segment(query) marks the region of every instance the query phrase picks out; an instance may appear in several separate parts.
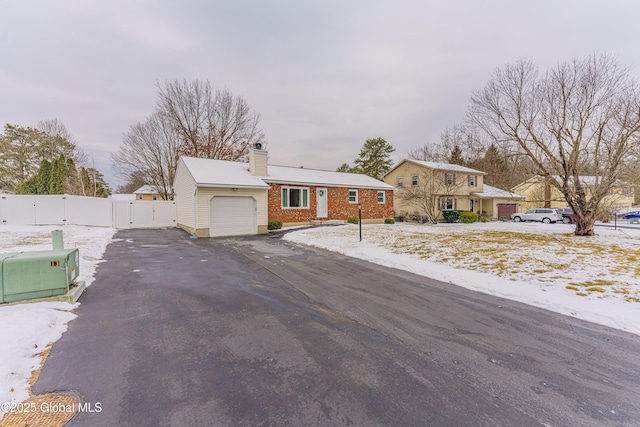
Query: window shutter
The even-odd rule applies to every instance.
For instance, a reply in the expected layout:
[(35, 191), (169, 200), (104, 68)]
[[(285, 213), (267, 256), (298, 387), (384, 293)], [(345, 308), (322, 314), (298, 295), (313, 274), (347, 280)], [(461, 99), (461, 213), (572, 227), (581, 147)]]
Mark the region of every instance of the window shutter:
[[(456, 210), (457, 210), (457, 199), (453, 199), (453, 209)], [(455, 175), (454, 176), (455, 178)]]
[(453, 178), (453, 185), (456, 185), (456, 175), (454, 174), (452, 174)]
[(308, 207), (308, 191), (307, 189), (303, 189), (302, 192), (302, 207)]
[(288, 201), (287, 194), (288, 192), (286, 188), (283, 188), (282, 191), (282, 206), (284, 207), (288, 207)]
[(441, 206), (442, 200), (441, 198), (438, 198), (437, 209), (440, 210), (441, 210)]

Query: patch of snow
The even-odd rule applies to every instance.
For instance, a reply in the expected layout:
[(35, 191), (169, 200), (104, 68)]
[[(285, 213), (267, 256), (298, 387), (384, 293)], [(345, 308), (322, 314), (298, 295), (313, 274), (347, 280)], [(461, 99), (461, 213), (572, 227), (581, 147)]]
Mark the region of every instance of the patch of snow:
[[(597, 227), (595, 237), (572, 237), (573, 226), (562, 224), (492, 222), (493, 223), (424, 225), (401, 223), (393, 225), (363, 225), (363, 242), (358, 241), (358, 225), (311, 228), (287, 233), (283, 239), (299, 243), (312, 245), (389, 267), (397, 268), (469, 289), (528, 304), (640, 335), (640, 302), (628, 299), (629, 295), (640, 297), (640, 282), (634, 262), (625, 258), (625, 250), (635, 254), (640, 248), (640, 229), (615, 229), (608, 227)], [(617, 285), (610, 287), (621, 291), (594, 292), (580, 296), (575, 290), (567, 289), (573, 283), (587, 283), (595, 279), (606, 279)], [(456, 251), (459, 241), (468, 236), (478, 236), (472, 240), (473, 255), (477, 253), (479, 261), (475, 264), (468, 257), (442, 256)], [(493, 270), (491, 264), (496, 250), (487, 237), (492, 233), (505, 240), (498, 243), (502, 261), (507, 267), (501, 270)], [(561, 243), (527, 245), (524, 236), (546, 236)], [(510, 247), (509, 236), (513, 236), (518, 246)], [(425, 248), (423, 254), (419, 250), (409, 251), (411, 247)], [(559, 259), (564, 250), (568, 260)], [(583, 243), (594, 248), (581, 249)]]
[[(72, 310), (79, 305), (60, 302), (27, 302), (14, 305), (0, 305), (0, 323), (3, 327), (2, 345), (0, 347), (0, 404), (10, 402), (17, 403), (29, 398), (29, 386), (28, 381), (33, 371), (39, 368), (43, 357), (41, 353), (48, 348), (50, 344), (58, 340), (67, 329), (67, 323), (76, 317)], [(102, 261), (103, 253), (116, 230), (111, 228), (76, 226), (12, 226), (0, 225), (0, 251), (7, 252), (40, 251), (52, 249), (51, 230), (63, 229), (64, 248), (79, 248), (80, 266), (79, 280), (83, 280), (88, 287), (93, 282), (96, 269)], [(5, 409), (0, 405), (0, 418), (4, 415)]]

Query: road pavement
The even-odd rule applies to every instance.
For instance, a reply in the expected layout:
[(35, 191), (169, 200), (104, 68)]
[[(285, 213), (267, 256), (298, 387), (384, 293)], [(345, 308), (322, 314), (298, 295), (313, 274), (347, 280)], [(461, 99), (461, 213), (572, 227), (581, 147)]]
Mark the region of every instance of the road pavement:
[(107, 249), (93, 284), (86, 290), (70, 328), (53, 347), (33, 391), (37, 393), (76, 389), (88, 403), (99, 404), (101, 411), (79, 413), (70, 424), (77, 426), (494, 426), (610, 426), (640, 425), (640, 338), (635, 335), (344, 256), (266, 236), (229, 239), (191, 239), (178, 229), (119, 231)]

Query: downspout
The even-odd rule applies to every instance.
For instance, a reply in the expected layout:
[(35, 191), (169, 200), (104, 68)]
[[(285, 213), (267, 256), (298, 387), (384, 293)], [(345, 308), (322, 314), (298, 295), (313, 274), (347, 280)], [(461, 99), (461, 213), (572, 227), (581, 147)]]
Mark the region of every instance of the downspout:
[(195, 199), (194, 208), (194, 236), (198, 237), (197, 232), (198, 218), (197, 214), (198, 210), (198, 189), (197, 184), (195, 190), (194, 195)]

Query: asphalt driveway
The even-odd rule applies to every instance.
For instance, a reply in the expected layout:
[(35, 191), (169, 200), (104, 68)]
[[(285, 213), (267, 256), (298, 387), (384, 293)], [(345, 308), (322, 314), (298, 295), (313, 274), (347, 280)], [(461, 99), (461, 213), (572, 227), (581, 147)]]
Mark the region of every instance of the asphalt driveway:
[(34, 393), (76, 389), (88, 403), (100, 403), (101, 412), (78, 414), (71, 423), (78, 426), (332, 426), (337, 425), (450, 426), (538, 425), (571, 426), (639, 425), (640, 417), (640, 340), (637, 336), (542, 310), (321, 250), (298, 246), (270, 236), (230, 239), (191, 239), (178, 229), (119, 231), (108, 248), (95, 280), (82, 297), (77, 319), (70, 323), (68, 332), (54, 345), (34, 389)]

